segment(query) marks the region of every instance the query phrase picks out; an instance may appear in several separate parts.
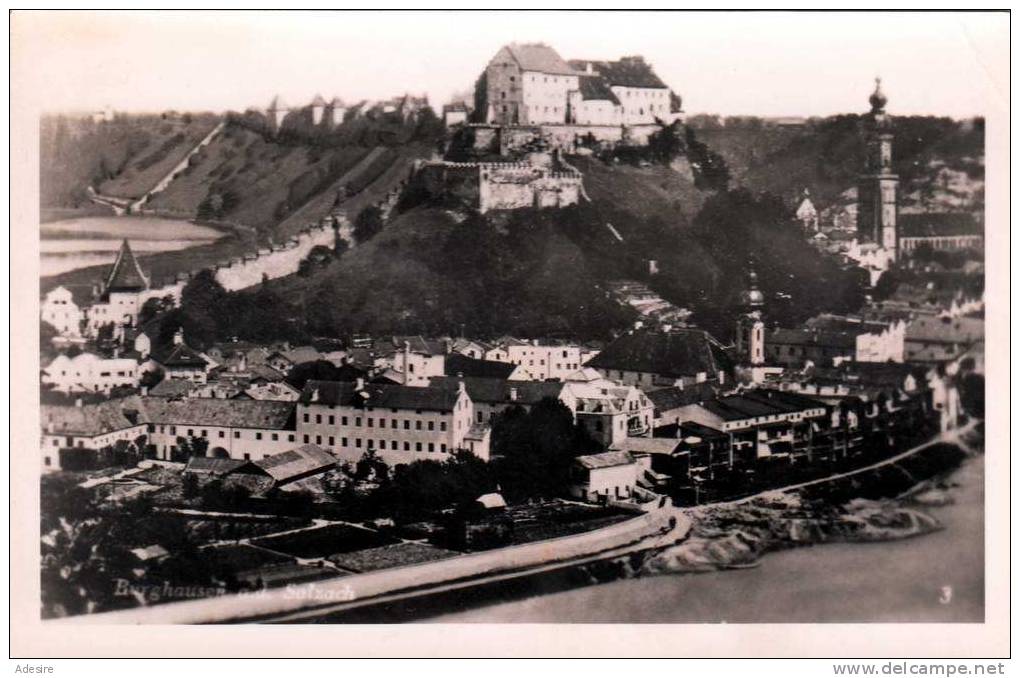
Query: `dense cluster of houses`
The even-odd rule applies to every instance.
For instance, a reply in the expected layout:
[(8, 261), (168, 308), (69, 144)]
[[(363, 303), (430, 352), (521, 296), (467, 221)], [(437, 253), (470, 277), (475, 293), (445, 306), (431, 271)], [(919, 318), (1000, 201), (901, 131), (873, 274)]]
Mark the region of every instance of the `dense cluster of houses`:
[[(101, 288), (90, 296), (70, 285), (47, 293), (41, 314), (64, 341), (94, 339), (101, 327), (113, 326), (112, 349), (59, 356), (42, 370), (43, 387), (68, 396), (106, 394), (100, 402), (42, 406), (42, 469), (81, 468), (89, 453), (132, 445), (136, 454), (187, 466), (195, 473), (243, 472), (289, 482), (371, 454), (392, 467), (424, 459), (444, 460), (460, 450), (490, 459), (494, 418), (514, 407), (529, 410), (547, 399), (561, 403), (604, 452), (577, 457), (571, 476), (571, 494), (589, 502), (639, 499), (672, 483), (689, 484), (764, 465), (853, 457), (870, 438), (894, 439), (896, 432), (952, 428), (962, 416), (957, 377), (966, 372), (983, 372), (983, 299), (961, 292), (904, 289), (851, 315), (822, 314), (795, 328), (767, 327), (764, 297), (752, 272), (732, 346), (687, 323), (689, 314), (632, 280), (613, 283), (613, 295), (643, 315), (635, 327), (603, 347), (570, 341), (407, 336), (330, 339), (303, 346), (232, 341), (195, 349), (180, 330), (165, 338), (158, 323), (138, 324), (143, 303), (157, 295), (125, 242)], [(547, 126), (624, 128), (677, 119), (680, 101), (638, 56), (614, 62), (567, 62), (546, 45), (508, 45), (492, 59), (485, 72), (486, 121), (503, 130)], [(891, 140), (881, 91), (871, 98), (873, 126), (868, 148), (869, 164), (858, 190), (871, 196), (855, 228), (872, 252), (905, 253), (915, 248), (909, 219), (896, 220), (896, 177), (890, 173)], [(444, 187), (459, 171), (482, 196), (491, 183), (511, 192), (525, 185), (524, 203), (536, 202), (534, 165), (441, 164)], [(314, 125), (337, 125), (353, 112), (340, 101), (316, 98), (309, 108)], [(428, 101), (408, 96), (375, 107), (382, 112), (414, 117)], [(796, 213), (806, 229), (819, 232), (819, 215), (806, 193)], [(277, 97), (267, 112), (277, 129), (289, 110)], [(467, 107), (449, 107), (443, 112), (463, 123)], [(493, 209), (512, 208), (516, 197), (494, 198)], [(943, 238), (928, 219), (928, 237)]]
[[(776, 460), (839, 459), (858, 454), (866, 437), (926, 425), (946, 429), (956, 424), (962, 412), (954, 378), (962, 371), (983, 371), (983, 302), (979, 299), (927, 290), (911, 302), (909, 288), (854, 315), (822, 314), (795, 328), (766, 328), (765, 301), (752, 272), (733, 346), (724, 344), (706, 331), (686, 324), (679, 309), (650, 308), (636, 327), (606, 345), (501, 337), (491, 341), (464, 337), (354, 337), (299, 346), (231, 341), (195, 349), (180, 330), (163, 338), (159, 322), (137, 325), (140, 299), (148, 282), (126, 246), (105, 278), (101, 300), (124, 319), (104, 348), (57, 356), (42, 372), (43, 387), (70, 396), (108, 397), (98, 402), (43, 405), (42, 469), (82, 468), (81, 457), (133, 445), (134, 453), (166, 462), (186, 463), (191, 456), (272, 467), (283, 454), (351, 462), (371, 453), (392, 467), (422, 459), (446, 459), (462, 449), (488, 460), (494, 417), (514, 407), (528, 410), (547, 398), (559, 402), (605, 451), (577, 459), (570, 491), (577, 497), (593, 501), (630, 500), (675, 483), (688, 484)], [(70, 323), (76, 310), (57, 295), (44, 308), (44, 317)], [(623, 283), (619, 293), (633, 305), (646, 303), (638, 291)], [(309, 378), (298, 379), (294, 368), (317, 363)]]
[[(913, 360), (906, 351), (901, 362), (817, 361), (805, 354), (781, 364), (750, 366), (745, 355), (700, 329), (681, 326), (631, 330), (603, 347), (503, 337), (492, 342), (466, 338), (388, 337), (309, 346), (261, 345), (236, 341), (217, 344), (201, 352), (189, 347), (180, 332), (166, 349), (154, 348), (145, 330), (134, 336), (134, 351), (162, 371), (162, 382), (127, 395), (92, 404), (43, 405), (42, 466), (46, 471), (76, 466), (75, 456), (130, 443), (147, 456), (167, 462), (186, 462), (199, 439), (202, 457), (261, 465), (304, 448), (353, 464), (370, 452), (391, 466), (422, 459), (445, 459), (460, 449), (489, 459), (493, 418), (513, 407), (528, 410), (546, 398), (561, 402), (605, 451), (576, 460), (571, 493), (591, 501), (632, 500), (673, 482), (688, 483), (768, 462), (847, 457), (857, 453), (866, 435), (927, 421), (945, 429), (955, 425), (962, 413), (952, 377), (970, 357), (966, 370), (983, 370), (981, 333), (970, 333), (937, 360)], [(292, 367), (320, 361), (334, 368), (329, 379), (308, 379), (300, 389), (286, 381)], [(79, 367), (83, 375), (105, 374), (89, 353), (74, 359), (58, 358), (50, 370)], [(132, 386), (130, 375), (120, 384), (115, 378), (90, 376), (96, 385)], [(936, 342), (943, 336), (928, 325), (943, 322), (935, 317), (918, 320)], [(117, 357), (99, 361), (113, 369)]]

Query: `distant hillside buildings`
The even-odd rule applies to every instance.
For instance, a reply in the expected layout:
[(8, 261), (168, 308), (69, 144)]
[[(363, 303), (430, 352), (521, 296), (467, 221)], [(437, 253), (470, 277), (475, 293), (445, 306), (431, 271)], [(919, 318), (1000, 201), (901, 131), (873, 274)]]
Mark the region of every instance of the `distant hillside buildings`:
[(406, 94), (390, 99), (373, 102), (363, 101), (356, 104), (348, 104), (338, 97), (333, 97), (328, 103), (321, 94), (316, 94), (308, 105), (291, 107), (278, 95), (274, 96), (267, 107), (259, 111), (266, 119), (271, 130), (277, 132), (289, 125), (291, 120), (297, 121), (301, 116), (305, 116), (304, 123), (320, 129), (335, 129), (343, 125), (346, 120), (362, 117), (377, 117), (381, 115), (394, 115), (404, 122), (414, 122), (430, 104), (426, 95), (418, 96)]

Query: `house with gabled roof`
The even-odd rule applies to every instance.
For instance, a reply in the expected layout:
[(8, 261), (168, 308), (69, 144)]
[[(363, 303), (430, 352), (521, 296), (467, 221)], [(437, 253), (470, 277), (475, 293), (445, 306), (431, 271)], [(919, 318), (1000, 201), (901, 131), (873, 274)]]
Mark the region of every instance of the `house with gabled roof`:
[(705, 330), (694, 328), (674, 328), (668, 331), (643, 330), (630, 332), (621, 336), (609, 344), (597, 355), (586, 363), (587, 367), (595, 368), (608, 379), (644, 388), (663, 386), (686, 385), (709, 381), (725, 385), (733, 382), (733, 362), (723, 346)]
[(173, 344), (153, 349), (150, 353), (148, 367), (163, 373), (165, 379), (174, 380), (184, 380), (198, 384), (203, 384), (207, 382), (210, 369), (214, 366), (210, 359), (185, 343), (182, 329), (178, 329), (174, 336)]
[(228, 474), (249, 474), (253, 473), (266, 476), (271, 479), (274, 488), (326, 473), (336, 467), (338, 459), (324, 449), (314, 444), (305, 444), (293, 449), (267, 456), (232, 469)]
[(87, 317), (87, 311), (93, 300), (92, 286), (67, 284), (59, 286), (47, 292), (41, 303), (41, 319), (56, 329), (59, 336), (69, 339), (80, 339), (82, 335), (82, 326)]
[(576, 458), (570, 470), (570, 494), (577, 498), (593, 502), (606, 502), (610, 500), (624, 500), (630, 498), (638, 484), (639, 466), (634, 457), (626, 451), (614, 450), (597, 454), (580, 456)]

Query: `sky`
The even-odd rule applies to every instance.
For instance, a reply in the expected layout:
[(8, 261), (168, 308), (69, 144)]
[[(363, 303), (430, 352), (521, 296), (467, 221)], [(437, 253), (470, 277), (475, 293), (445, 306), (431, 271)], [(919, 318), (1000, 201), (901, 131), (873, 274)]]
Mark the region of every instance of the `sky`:
[(109, 106), (118, 111), (223, 111), (266, 106), (276, 93), (291, 105), (305, 105), (317, 93), (350, 101), (388, 98), (405, 92), (426, 93), (437, 107), (455, 93), (469, 89), (490, 58), (507, 42), (547, 42), (565, 58), (611, 59), (641, 53), (666, 83), (682, 96), (687, 114), (807, 116), (864, 111), (876, 76), (881, 76), (892, 115), (931, 114), (959, 117), (986, 114), (989, 106), (1008, 107), (1008, 15), (983, 13), (771, 13), (429, 12), (151, 12), (15, 13), (11, 25), (12, 75), (35, 88), (41, 109), (49, 112), (99, 110)]

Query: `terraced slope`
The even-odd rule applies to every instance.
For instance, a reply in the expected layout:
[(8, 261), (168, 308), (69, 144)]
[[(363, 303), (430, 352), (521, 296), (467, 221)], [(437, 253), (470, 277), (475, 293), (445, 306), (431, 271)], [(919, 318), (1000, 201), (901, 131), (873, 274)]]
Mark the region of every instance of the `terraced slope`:
[(128, 198), (140, 196), (153, 187), (219, 120), (215, 115), (199, 115), (168, 119), (156, 115), (120, 117), (111, 122), (98, 124), (91, 121), (56, 115), (43, 117), (40, 123), (40, 206), (60, 211), (72, 209), (93, 209), (86, 193), (88, 186), (100, 187), (112, 195)]

